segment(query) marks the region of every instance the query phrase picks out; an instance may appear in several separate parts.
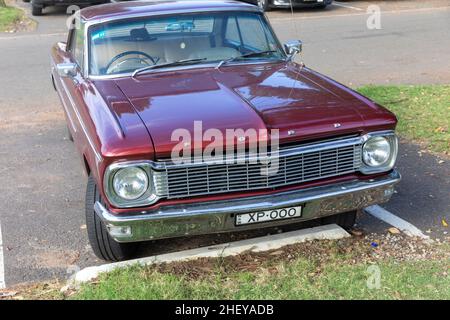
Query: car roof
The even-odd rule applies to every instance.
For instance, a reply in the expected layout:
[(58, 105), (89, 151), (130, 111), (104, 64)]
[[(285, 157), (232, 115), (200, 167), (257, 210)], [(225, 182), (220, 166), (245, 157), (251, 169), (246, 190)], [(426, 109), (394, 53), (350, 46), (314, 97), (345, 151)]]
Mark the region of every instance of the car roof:
[(246, 3), (229, 0), (148, 0), (144, 1), (131, 1), (119, 2), (88, 7), (80, 10), (80, 18), (85, 21), (97, 21), (112, 20), (134, 16), (146, 16), (176, 13), (184, 13), (210, 11), (245, 10), (259, 11), (258, 7)]

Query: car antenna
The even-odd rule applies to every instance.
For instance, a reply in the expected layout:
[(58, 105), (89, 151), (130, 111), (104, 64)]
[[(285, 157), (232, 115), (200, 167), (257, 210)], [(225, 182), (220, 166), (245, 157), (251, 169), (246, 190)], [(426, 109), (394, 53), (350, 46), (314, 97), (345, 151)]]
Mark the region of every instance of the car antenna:
[[(300, 55), (300, 70), (297, 72), (296, 73), (295, 79), (292, 87), (290, 91), (288, 100), (290, 99), (294, 89), (296, 86), (300, 73), (302, 70), (304, 66), (303, 58), (303, 54), (301, 50)], [(291, 18), (293, 26), (293, 28), (298, 39), (301, 38), (298, 36), (300, 36), (299, 32), (298, 27), (295, 21), (294, 11), (293, 4), (292, 0), (290, 0)]]

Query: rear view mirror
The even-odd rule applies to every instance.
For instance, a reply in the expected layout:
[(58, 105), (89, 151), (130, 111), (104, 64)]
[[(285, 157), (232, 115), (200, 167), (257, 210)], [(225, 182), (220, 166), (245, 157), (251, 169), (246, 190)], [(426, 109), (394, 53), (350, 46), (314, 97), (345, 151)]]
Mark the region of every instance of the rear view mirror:
[(295, 56), (297, 54), (301, 52), (302, 50), (302, 42), (299, 40), (291, 40), (284, 44), (284, 47), (287, 54), (288, 54), (289, 60), (292, 60)]
[(56, 68), (58, 73), (61, 77), (68, 77), (72, 78), (76, 75), (77, 71), (77, 64), (73, 63), (59, 63), (61, 64), (57, 64)]
[(66, 50), (67, 45), (66, 42), (58, 42), (57, 45), (60, 50), (65, 52)]

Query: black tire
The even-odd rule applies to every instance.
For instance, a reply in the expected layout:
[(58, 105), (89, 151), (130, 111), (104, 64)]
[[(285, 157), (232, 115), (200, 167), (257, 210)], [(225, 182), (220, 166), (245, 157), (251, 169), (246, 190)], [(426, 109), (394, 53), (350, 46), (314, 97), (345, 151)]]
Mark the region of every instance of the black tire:
[(23, 0), (23, 2), (28, 3), (32, 0)]
[(321, 9), (325, 9), (327, 6), (327, 4), (320, 4), (322, 5), (318, 5), (317, 8)]
[(270, 5), (269, 1), (271, 0), (256, 0), (258, 1), (257, 3), (260, 8), (264, 11), (266, 12), (271, 10)]
[(96, 184), (91, 174), (88, 179), (85, 202), (86, 222), (88, 238), (95, 255), (101, 259), (109, 261), (121, 261), (132, 257), (136, 251), (138, 244), (136, 243), (119, 243), (112, 239), (108, 233), (104, 224), (96, 214), (94, 210), (94, 205), (96, 201), (102, 202), (101, 196)]
[(35, 16), (41, 16), (42, 14), (42, 12), (43, 8), (39, 6), (37, 6), (33, 4), (32, 5), (32, 15)]
[(356, 221), (357, 215), (357, 211), (349, 211), (351, 212), (346, 212), (322, 218), (321, 222), (325, 225), (326, 224), (336, 224), (347, 230), (352, 228), (354, 225)]

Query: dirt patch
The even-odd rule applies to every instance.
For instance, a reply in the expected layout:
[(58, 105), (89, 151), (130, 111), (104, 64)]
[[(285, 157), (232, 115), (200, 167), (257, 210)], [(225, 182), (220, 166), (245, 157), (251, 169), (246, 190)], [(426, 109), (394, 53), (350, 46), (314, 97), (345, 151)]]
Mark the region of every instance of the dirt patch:
[(16, 286), (13, 288), (0, 290), (0, 300), (27, 300), (32, 299), (47, 300), (62, 299), (63, 295), (60, 293), (60, 289), (63, 284), (56, 280), (55, 281), (43, 283), (26, 283)]
[(66, 268), (70, 266), (75, 264), (78, 260), (80, 256), (80, 252), (73, 250), (45, 250), (34, 258), (36, 265), (40, 268), (44, 268), (48, 269), (55, 268)]

